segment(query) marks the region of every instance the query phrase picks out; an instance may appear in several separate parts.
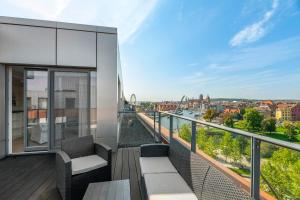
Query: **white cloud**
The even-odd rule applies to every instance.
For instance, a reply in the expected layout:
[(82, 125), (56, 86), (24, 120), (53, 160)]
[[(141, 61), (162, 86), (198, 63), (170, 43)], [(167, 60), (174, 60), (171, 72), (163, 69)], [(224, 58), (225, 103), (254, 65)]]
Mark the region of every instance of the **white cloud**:
[(120, 42), (122, 43), (129, 40), (138, 30), (153, 11), (158, 3), (158, 0), (116, 0), (112, 1), (97, 1), (97, 13), (98, 11), (97, 19), (99, 19), (99, 24), (107, 26), (113, 26), (118, 28)]
[(291, 60), (295, 59), (299, 57), (300, 45), (300, 37), (292, 37), (282, 40), (267, 44), (261, 45), (254, 47), (248, 47), (233, 49), (229, 52), (221, 54), (211, 55), (208, 64), (205, 65), (212, 70), (225, 71), (240, 71), (252, 69), (259, 69), (273, 66), (274, 64), (281, 63), (285, 61)]
[(13, 10), (15, 6), (27, 13), (25, 17), (32, 17), (34, 16), (42, 19), (63, 21), (77, 23), (93, 24), (103, 26), (117, 27), (118, 29), (120, 43), (124, 43), (133, 37), (133, 36), (143, 24), (153, 11), (158, 3), (158, 0), (93, 0), (85, 1), (63, 0), (6, 0), (6, 3), (12, 6), (8, 8)]
[(264, 15), (262, 19), (246, 27), (235, 35), (230, 41), (230, 45), (233, 46), (239, 46), (246, 43), (250, 43), (258, 40), (263, 37), (266, 33), (267, 29), (267, 24), (274, 14), (278, 6), (278, 0), (273, 0), (271, 9), (268, 11), (264, 13)]
[(21, 0), (12, 0), (8, 2), (12, 4), (15, 6), (34, 12), (38, 14), (44, 19), (52, 20), (56, 20), (61, 14), (71, 1), (72, 0), (57, 0), (47, 1), (29, 0), (25, 0), (27, 1)]
[[(221, 54), (215, 54), (210, 56), (207, 61), (199, 64), (199, 69), (181, 78), (181, 82), (186, 86), (191, 87), (195, 90), (203, 90), (218, 91), (217, 95), (229, 94), (233, 95), (241, 94), (245, 97), (255, 97), (261, 93), (261, 97), (268, 98), (267, 94), (271, 96), (276, 94), (272, 88), (276, 87), (281, 84), (289, 88), (295, 88), (295, 85), (299, 84), (300, 69), (299, 66), (293, 62), (299, 57), (300, 47), (300, 37), (292, 37), (283, 40), (254, 47), (246, 47), (230, 50), (232, 51)], [(256, 90), (251, 95), (246, 93), (249, 88)], [(294, 96), (287, 91), (286, 96), (294, 97)], [(268, 92), (266, 88), (271, 89)]]

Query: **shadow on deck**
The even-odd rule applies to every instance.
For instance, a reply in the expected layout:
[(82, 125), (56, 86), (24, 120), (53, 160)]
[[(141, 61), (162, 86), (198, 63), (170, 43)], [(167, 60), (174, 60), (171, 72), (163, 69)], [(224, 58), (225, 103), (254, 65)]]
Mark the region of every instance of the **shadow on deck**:
[(155, 143), (154, 142), (154, 138), (144, 126), (137, 118), (136, 113), (125, 113), (127, 114), (123, 114), (122, 123), (121, 123), (119, 143), (119, 148), (130, 147), (138, 147), (143, 144)]

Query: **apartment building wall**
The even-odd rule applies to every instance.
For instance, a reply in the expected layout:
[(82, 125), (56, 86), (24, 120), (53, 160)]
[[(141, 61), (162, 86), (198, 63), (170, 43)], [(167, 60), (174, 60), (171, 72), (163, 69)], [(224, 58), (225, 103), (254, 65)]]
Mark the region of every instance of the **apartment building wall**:
[[(79, 69), (93, 69), (97, 71), (97, 129), (96, 138), (110, 145), (113, 149), (117, 148), (118, 129), (117, 128), (117, 110), (118, 100), (117, 96), (118, 78), (118, 65), (118, 50), (117, 29), (108, 27), (95, 26), (67, 23), (48, 21), (26, 19), (6, 17), (0, 17), (0, 64), (3, 64), (1, 70), (5, 69), (4, 65), (8, 66), (23, 65), (53, 68)], [(2, 84), (0, 90), (2, 93), (6, 90)], [(4, 118), (4, 112), (1, 112), (0, 119)], [(5, 79), (3, 73), (1, 73), (1, 81)], [(0, 124), (1, 131), (2, 129), (2, 124)], [(3, 102), (1, 98), (0, 104)]]
[(285, 108), (283, 109), (277, 109), (276, 112), (276, 118), (277, 120), (286, 121), (291, 121), (292, 119), (291, 108)]
[(295, 121), (300, 121), (300, 105), (298, 104), (296, 105), (295, 106), (291, 108), (292, 120)]

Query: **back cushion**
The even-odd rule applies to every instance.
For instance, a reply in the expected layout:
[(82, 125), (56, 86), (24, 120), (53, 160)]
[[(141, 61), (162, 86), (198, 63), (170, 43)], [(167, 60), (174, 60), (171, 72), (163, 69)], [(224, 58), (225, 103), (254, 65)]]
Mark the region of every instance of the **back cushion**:
[(94, 147), (93, 136), (91, 135), (87, 136), (81, 137), (78, 138), (74, 138), (65, 140), (62, 140), (62, 151), (66, 152), (69, 155), (71, 159), (81, 157), (90, 155), (94, 154)]
[(251, 198), (249, 194), (240, 187), (235, 184), (232, 180), (216, 169), (212, 167), (210, 167), (205, 180), (202, 194), (201, 199), (206, 200), (221, 200), (219, 199), (226, 200), (250, 200)]
[(201, 200), (201, 196), (203, 185), (205, 178), (207, 172), (209, 168), (209, 165), (207, 161), (206, 161), (198, 155), (192, 152), (181, 144), (181, 143), (174, 139), (171, 139), (169, 157), (172, 163), (183, 178), (194, 192), (199, 200), (200, 198)]

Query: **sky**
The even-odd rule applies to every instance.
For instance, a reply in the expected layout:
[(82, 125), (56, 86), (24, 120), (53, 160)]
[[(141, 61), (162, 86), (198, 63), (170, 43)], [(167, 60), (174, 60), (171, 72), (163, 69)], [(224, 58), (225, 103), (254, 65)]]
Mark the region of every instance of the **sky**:
[(289, 99), (300, 99), (300, 0), (228, 0), (224, 1), (198, 0), (92, 0), (85, 1), (75, 0), (0, 0), (0, 15), (88, 24), (117, 27), (121, 60), (125, 98), (129, 99), (132, 93), (136, 94), (137, 100), (149, 100), (153, 101), (172, 100), (178, 100), (184, 95), (197, 98), (200, 94), (209, 95), (214, 98)]

